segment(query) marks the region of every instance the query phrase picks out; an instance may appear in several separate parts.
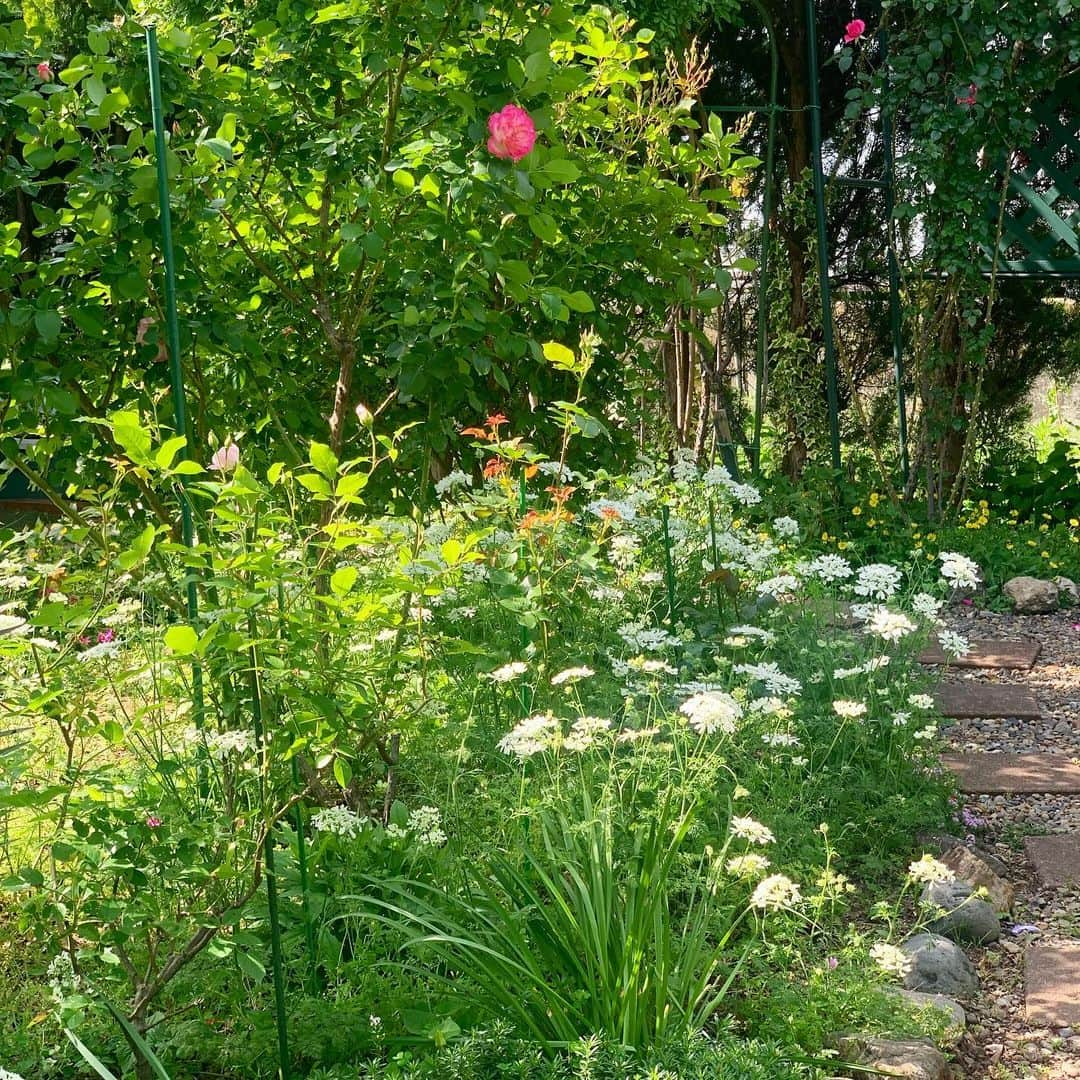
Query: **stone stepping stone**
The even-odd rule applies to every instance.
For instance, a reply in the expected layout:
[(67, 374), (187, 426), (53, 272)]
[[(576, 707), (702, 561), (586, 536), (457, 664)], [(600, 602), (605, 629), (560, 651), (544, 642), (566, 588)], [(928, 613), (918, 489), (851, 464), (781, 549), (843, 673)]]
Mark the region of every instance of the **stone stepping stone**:
[(991, 718), (1003, 718), (1042, 719), (1042, 713), (1038, 701), (1032, 692), (1025, 688), (1008, 684), (998, 684), (969, 681), (943, 683), (934, 694), (937, 707), (943, 716), (958, 719)]
[(1080, 1026), (1080, 945), (1032, 946), (1025, 951), (1025, 1002), (1028, 1022), (1034, 1025), (1053, 1027)]
[(1080, 794), (1080, 765), (1073, 764), (1066, 755), (974, 752), (967, 754), (942, 754), (941, 762), (958, 776), (961, 790), (968, 793), (989, 794), (1012, 794), (1055, 793)]
[(1041, 644), (1032, 642), (1013, 640), (986, 639), (970, 641), (971, 651), (963, 657), (948, 657), (935, 640), (917, 659), (922, 665), (941, 665), (947, 663), (954, 668), (993, 669), (1010, 669), (1031, 670), (1041, 651)]
[[(1047, 886), (1057, 887), (1072, 883), (1080, 884), (1080, 833), (1044, 836), (1030, 836), (1024, 839), (1027, 856), (1032, 863), (1040, 880)], [(1076, 990), (1080, 996), (1080, 985)]]

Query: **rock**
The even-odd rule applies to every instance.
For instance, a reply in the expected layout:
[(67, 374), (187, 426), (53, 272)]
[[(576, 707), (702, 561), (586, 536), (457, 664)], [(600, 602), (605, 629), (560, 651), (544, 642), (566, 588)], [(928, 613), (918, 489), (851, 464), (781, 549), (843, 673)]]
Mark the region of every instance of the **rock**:
[(1060, 594), (1068, 599), (1073, 604), (1080, 603), (1080, 585), (1068, 578), (1063, 576), (1058, 576), (1050, 580), (1058, 587)]
[(960, 1040), (966, 1030), (967, 1016), (963, 1007), (957, 1002), (947, 996), (904, 989), (897, 989), (892, 992), (917, 1010), (933, 1009), (941, 1013), (948, 1025), (944, 1036), (950, 1045)]
[(985, 890), (990, 903), (996, 912), (1011, 912), (1014, 901), (1014, 888), (1002, 875), (1006, 868), (1002, 862), (992, 855), (956, 842), (941, 855), (941, 862), (952, 870), (958, 880), (969, 883), (977, 890)]
[(928, 884), (921, 895), (921, 904), (932, 912), (942, 912), (929, 922), (928, 926), (931, 931), (957, 942), (966, 942), (982, 945), (999, 940), (1001, 933), (999, 919), (994, 907), (985, 900), (975, 895), (972, 885), (962, 880), (935, 882)]
[(1039, 614), (1050, 613), (1058, 610), (1060, 589), (1055, 583), (1027, 576), (1018, 576), (1007, 581), (1003, 587), (1004, 593), (1012, 600), (1015, 612), (1019, 614)]
[(911, 962), (911, 968), (904, 977), (905, 989), (967, 998), (979, 990), (979, 978), (973, 966), (964, 953), (955, 943), (944, 937), (929, 933), (920, 933), (909, 939), (900, 947)]
[(901, 1039), (890, 1039), (858, 1035), (840, 1037), (837, 1041), (837, 1049), (841, 1057), (851, 1063), (877, 1070), (886, 1076), (903, 1078), (907, 1080), (946, 1080), (948, 1067), (945, 1057), (933, 1044), (925, 1040)]

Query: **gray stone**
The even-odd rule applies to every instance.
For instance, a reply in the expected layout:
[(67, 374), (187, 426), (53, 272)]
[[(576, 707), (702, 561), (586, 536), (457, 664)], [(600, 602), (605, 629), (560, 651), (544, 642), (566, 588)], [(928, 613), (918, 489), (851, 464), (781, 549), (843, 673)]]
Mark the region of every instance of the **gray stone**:
[(929, 913), (939, 913), (928, 924), (929, 930), (957, 942), (964, 942), (982, 945), (998, 940), (1001, 934), (999, 919), (993, 906), (985, 900), (975, 895), (972, 884), (958, 880), (929, 883), (923, 891), (920, 900)]
[(858, 1035), (839, 1037), (836, 1043), (840, 1056), (848, 1062), (877, 1070), (885, 1076), (903, 1078), (907, 1080), (946, 1080), (948, 1069), (946, 1059), (938, 1049), (927, 1040), (905, 1039), (890, 1039)]
[(991, 853), (972, 843), (967, 843), (952, 835), (941, 833), (928, 832), (917, 834), (916, 840), (919, 846), (938, 855), (940, 861), (952, 870), (957, 879), (970, 883), (977, 890), (984, 890), (995, 911), (1002, 913), (1011, 911), (1014, 903), (1014, 889), (1006, 878), (1009, 869), (1004, 862)]
[(944, 937), (929, 933), (920, 933), (909, 939), (900, 947), (912, 964), (904, 979), (904, 985), (907, 989), (959, 997), (969, 997), (977, 992), (980, 984), (976, 971), (962, 950), (955, 943)]
[(1015, 612), (1019, 614), (1043, 614), (1058, 611), (1059, 604), (1060, 588), (1052, 581), (1046, 581), (1028, 576), (1018, 576), (1007, 581), (1003, 587), (1004, 593), (1012, 600)]
[(927, 993), (904, 989), (897, 989), (890, 992), (918, 1011), (932, 1009), (940, 1013), (947, 1026), (944, 1037), (948, 1046), (958, 1042), (965, 1032), (967, 1024), (967, 1016), (965, 1010), (959, 1003), (944, 995)]

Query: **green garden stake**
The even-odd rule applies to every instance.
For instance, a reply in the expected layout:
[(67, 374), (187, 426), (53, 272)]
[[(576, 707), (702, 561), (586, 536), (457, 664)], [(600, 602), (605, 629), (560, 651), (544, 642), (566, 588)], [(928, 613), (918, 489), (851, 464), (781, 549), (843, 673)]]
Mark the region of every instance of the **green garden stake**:
[[(527, 509), (527, 497), (526, 478), (524, 468), (520, 476), (519, 489), (519, 513), (523, 518)], [(521, 700), (523, 715), (528, 713), (531, 707), (531, 695), (530, 688), (522, 681), (521, 686)], [(529, 644), (529, 635), (527, 627), (522, 625), (520, 629), (522, 657), (524, 660)], [(526, 563), (527, 549), (524, 539), (519, 549), (519, 553), (523, 569)]]
[[(264, 857), (268, 911), (271, 935), (271, 958), (278, 1045), (279, 1080), (290, 1080), (290, 1062), (281, 937), (273, 837), (272, 828), (264, 838)], [(257, 629), (253, 612), (249, 612), (247, 625), (249, 638), (249, 679), (253, 725), (260, 761), (260, 784), (265, 789), (265, 771), (262, 765), (262, 759), (265, 752), (265, 734), (255, 641)], [(262, 800), (265, 806), (265, 790)]]
[(662, 527), (665, 556), (665, 573), (667, 589), (669, 626), (673, 629), (675, 617), (675, 588), (673, 562), (671, 555), (671, 544), (669, 526), (669, 511), (667, 506), (663, 505), (661, 509)]
[[(709, 520), (712, 560), (714, 575), (719, 569), (719, 560), (715, 518), (715, 506), (713, 501), (710, 497), (709, 504)], [(719, 620), (723, 622), (723, 607), (720, 588), (720, 582), (718, 578), (714, 578), (713, 585)]]

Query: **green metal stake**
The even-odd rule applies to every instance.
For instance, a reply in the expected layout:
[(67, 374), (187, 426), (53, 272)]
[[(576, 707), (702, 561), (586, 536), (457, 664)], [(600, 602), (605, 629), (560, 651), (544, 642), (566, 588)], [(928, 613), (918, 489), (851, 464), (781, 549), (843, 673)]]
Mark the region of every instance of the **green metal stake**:
[[(523, 468), (520, 478), (519, 487), (519, 513), (523, 518), (527, 509), (527, 489), (525, 472)], [(521, 701), (523, 714), (528, 712), (531, 707), (531, 691), (522, 681), (521, 688)], [(529, 643), (529, 636), (528, 629), (522, 624), (520, 631), (522, 658), (524, 659)], [(527, 546), (523, 539), (519, 549), (519, 555), (524, 571), (526, 562)]]
[(671, 556), (671, 544), (669, 526), (669, 508), (664, 504), (661, 508), (662, 530), (665, 554), (665, 571), (668, 599), (669, 627), (674, 628), (675, 614), (675, 588), (673, 562)]
[[(152, 117), (154, 132), (159, 209), (165, 277), (166, 339), (170, 368), (171, 391), (174, 413), (174, 426), (178, 435), (188, 436), (184, 382), (181, 357), (176, 286), (176, 265), (173, 245), (163, 104), (156, 27), (151, 25), (146, 28), (146, 38)], [(186, 491), (186, 479), (181, 477), (180, 491), (181, 532), (184, 545), (190, 548), (196, 547), (191, 504)], [(193, 707), (195, 726), (201, 730), (204, 720), (204, 701), (202, 669), (198, 662), (192, 662)], [(189, 574), (186, 587), (186, 602), (188, 618), (194, 626), (198, 616), (198, 600), (195, 577)], [(180, 460), (188, 459), (190, 455), (186, 445), (179, 450)]]
[[(886, 107), (882, 113), (882, 133), (884, 149), (884, 197), (887, 234), (887, 253), (889, 284), (889, 315), (896, 386), (898, 437), (903, 481), (906, 489), (910, 469), (904, 380), (903, 345), (899, 269), (894, 239), (894, 178), (893, 123), (891, 111)], [(883, 29), (879, 35), (881, 57), (880, 61), (884, 74), (884, 93), (889, 95), (887, 32)]]
[(767, 308), (769, 279), (770, 220), (773, 212), (774, 194), (774, 169), (778, 103), (779, 57), (772, 26), (764, 6), (757, 4), (769, 39), (771, 55), (770, 102), (768, 114), (761, 242), (760, 271), (758, 295), (758, 336), (755, 369), (755, 409), (752, 448), (752, 474), (756, 477), (760, 474), (761, 444), (767, 372), (768, 328)]
[(809, 86), (809, 110), (813, 178), (817, 232), (817, 247), (822, 313), (822, 333), (825, 358), (832, 466), (838, 473), (842, 466), (840, 443), (838, 382), (829, 274), (829, 258), (821, 145), (821, 115), (815, 9), (813, 0), (806, 0), (807, 51)]
[[(264, 840), (264, 857), (268, 911), (271, 935), (271, 958), (279, 1058), (278, 1080), (290, 1080), (290, 1063), (281, 937), (275, 862), (273, 829), (269, 829)], [(258, 673), (258, 660), (255, 642), (257, 629), (253, 612), (249, 612), (247, 625), (249, 637), (249, 679), (253, 725), (260, 759), (260, 785), (264, 790), (266, 781), (264, 761), (265, 741), (261, 688)], [(261, 799), (265, 805), (265, 790)]]

